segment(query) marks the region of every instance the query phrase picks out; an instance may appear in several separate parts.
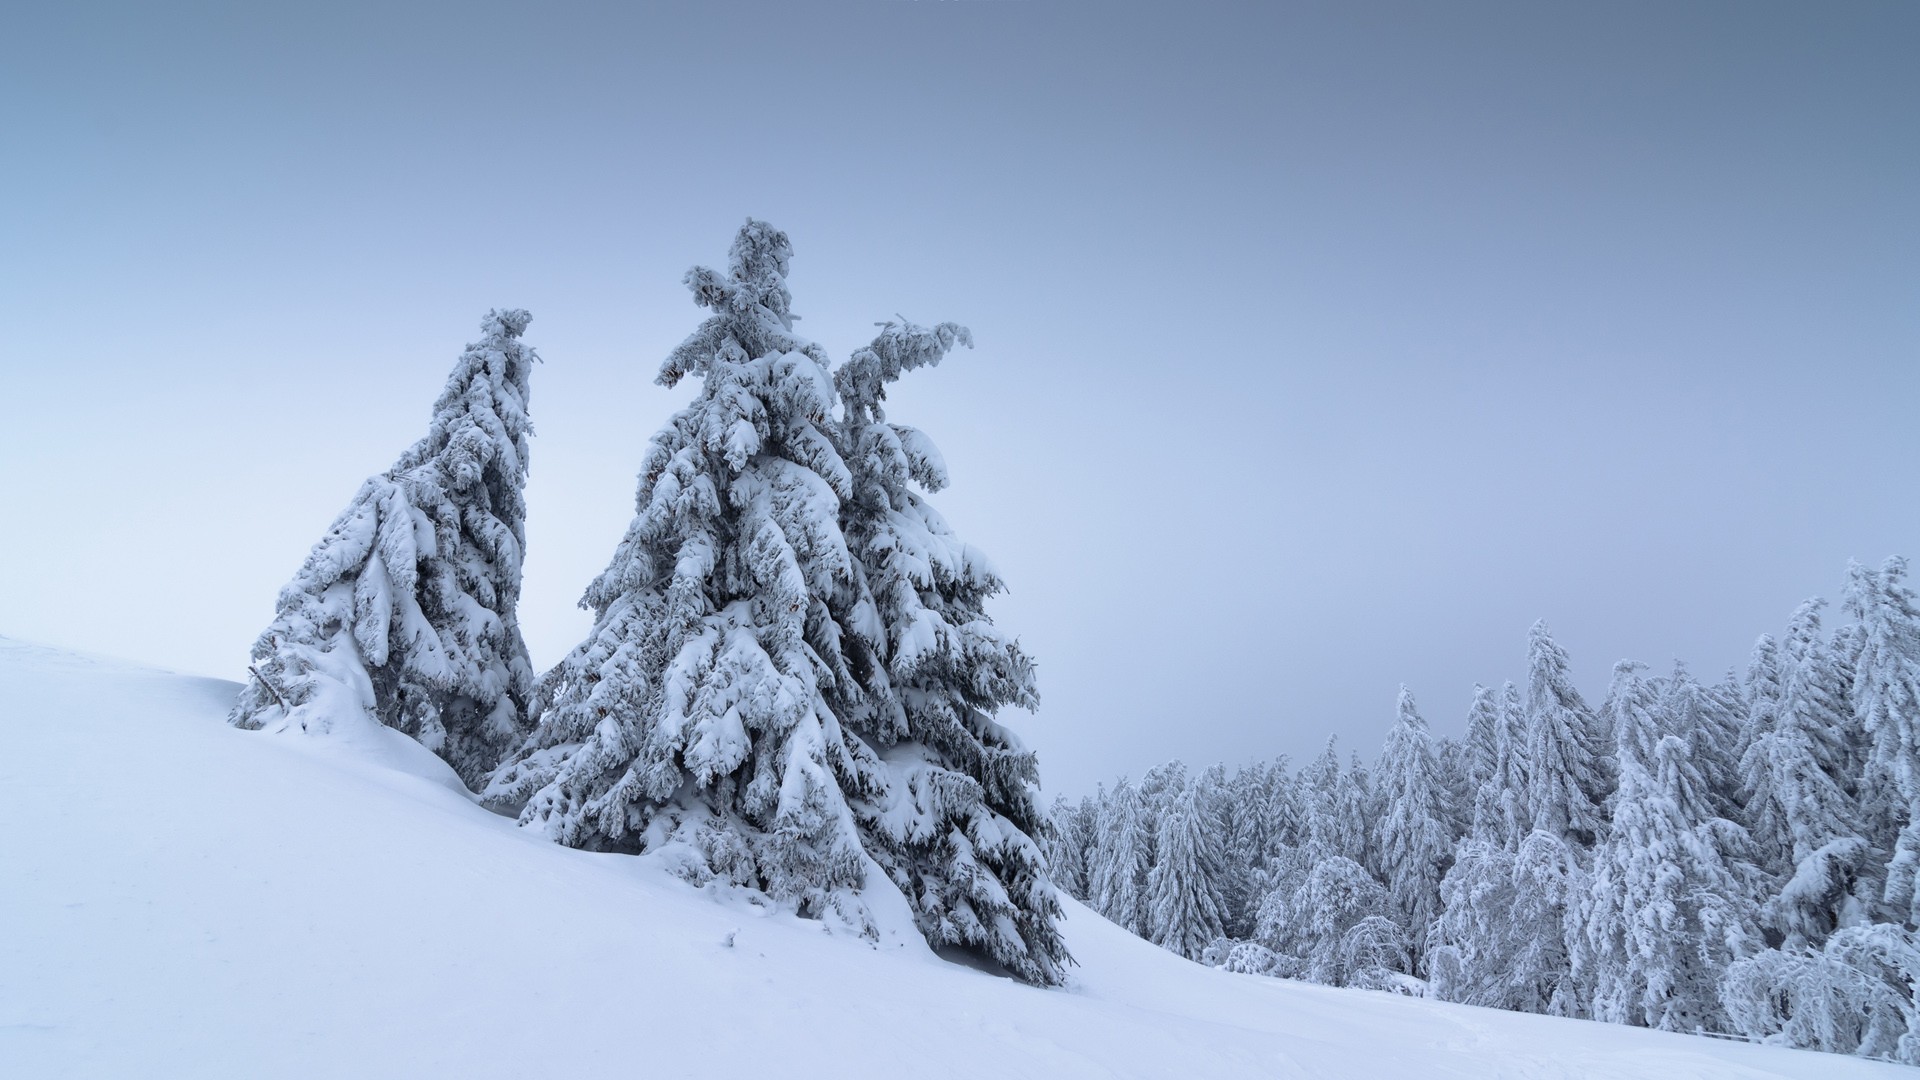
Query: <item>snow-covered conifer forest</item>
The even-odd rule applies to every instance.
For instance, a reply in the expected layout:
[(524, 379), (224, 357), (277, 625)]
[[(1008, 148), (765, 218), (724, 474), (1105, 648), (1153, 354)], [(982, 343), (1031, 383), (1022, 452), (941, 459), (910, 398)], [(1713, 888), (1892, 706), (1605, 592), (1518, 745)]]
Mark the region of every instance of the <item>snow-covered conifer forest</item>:
[(1527, 685), (1475, 686), (1461, 739), (1435, 738), (1404, 688), (1375, 763), (1342, 765), (1335, 747), (1297, 769), (1286, 759), (1195, 771), (1177, 761), (1051, 808), (1050, 860), (1059, 886), (1118, 924), (1182, 955), (1238, 972), (1389, 991), (1496, 1008), (1719, 1036), (1920, 1064), (1920, 946), (1916, 946), (1915, 871), (1920, 855), (1920, 609), (1902, 557), (1848, 568), (1842, 610), (1851, 621), (1826, 630), (1819, 598), (1795, 610), (1780, 636), (1760, 635), (1747, 668), (1702, 681), (1679, 661), (1666, 673), (1623, 659), (1600, 702), (1587, 702), (1571, 683), (1568, 658), (1543, 621), (1527, 632)]
[(984, 607), (1004, 584), (926, 501), (948, 483), (942, 456), (923, 432), (888, 419), (888, 386), (972, 343), (966, 327), (891, 322), (839, 364), (794, 330), (789, 238), (766, 222), (748, 220), (721, 270), (694, 267), (684, 282), (707, 316), (659, 367), (661, 385), (697, 380), (695, 398), (655, 435), (642, 463), (633, 521), (581, 602), (595, 617), (589, 636), (536, 681), (517, 628), (530, 427), (527, 312), (490, 312), (435, 403), (429, 435), (361, 489), (282, 593), (230, 721), (238, 727), (315, 735), (385, 724), (442, 757), (483, 805), (559, 845), (649, 857), (692, 885), (733, 891), (878, 943), (890, 909), (903, 908), (923, 938), (1043, 988), (1068, 981), (1060, 892), (1185, 960), (1241, 973), (1919, 1064), (1920, 613), (1901, 558), (1848, 571), (1841, 627), (1827, 631), (1817, 598), (1794, 612), (1780, 637), (1760, 636), (1747, 669), (1702, 682), (1681, 662), (1663, 674), (1623, 659), (1598, 704), (1574, 688), (1570, 659), (1542, 621), (1526, 634), (1526, 685), (1475, 686), (1461, 739), (1437, 737), (1404, 686), (1376, 760), (1342, 762), (1336, 742), (1296, 771), (1286, 759), (1193, 771), (1178, 760), (1041, 812), (1038, 764), (998, 714), (1037, 704), (1034, 663)]
[(0, 26), (0, 314), (9, 342), (0, 475), (0, 1080), (374, 1080), (760, 1076), (1087, 1080), (1821, 1080), (1901, 1076), (1920, 1064), (1920, 629), (1919, 370), (1920, 2), (1165, 4), (157, 4), (12, 4)]
[[(927, 501), (949, 484), (946, 465), (928, 435), (889, 416), (889, 387), (973, 344), (966, 327), (890, 320), (841, 362), (795, 331), (786, 233), (749, 218), (720, 269), (694, 267), (683, 281), (705, 316), (659, 366), (659, 384), (696, 383), (693, 398), (650, 440), (628, 529), (580, 602), (594, 618), (586, 639), (536, 678), (518, 627), (531, 445), (529, 313), (496, 309), (455, 364), (422, 439), (360, 488), (281, 592), (227, 721), (254, 736), (439, 780), (479, 815), (531, 841), (642, 863), (718, 907), (779, 914), (875, 950), (919, 939), (931, 951), (1050, 992), (1086, 992), (1076, 963), (1108, 963), (1118, 940), (1247, 988), (1271, 979), (1919, 1064), (1920, 610), (1902, 558), (1849, 569), (1838, 629), (1815, 598), (1754, 645), (1749, 667), (1709, 680), (1622, 660), (1597, 705), (1575, 689), (1570, 660), (1543, 621), (1527, 632), (1525, 685), (1475, 686), (1461, 738), (1436, 737), (1412, 692), (1402, 687), (1376, 760), (1343, 759), (1336, 739), (1297, 770), (1286, 758), (1193, 770), (1178, 760), (1042, 811), (1039, 765), (1003, 715), (1037, 706), (1036, 663), (986, 609), (1005, 584)], [(1069, 913), (1112, 922), (1087, 962), (1069, 950)]]

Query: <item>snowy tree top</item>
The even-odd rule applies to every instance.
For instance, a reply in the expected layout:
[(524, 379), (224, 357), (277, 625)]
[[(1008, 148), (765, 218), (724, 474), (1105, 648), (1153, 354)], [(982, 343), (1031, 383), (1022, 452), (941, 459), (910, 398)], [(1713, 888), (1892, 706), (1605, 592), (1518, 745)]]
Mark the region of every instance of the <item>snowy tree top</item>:
[(682, 278), (698, 305), (716, 312), (667, 357), (655, 381), (673, 387), (686, 375), (704, 373), (712, 358), (742, 351), (748, 358), (798, 351), (825, 368), (828, 359), (817, 346), (791, 333), (796, 316), (791, 312), (791, 297), (785, 283), (793, 250), (786, 233), (765, 222), (750, 217), (737, 233), (729, 254), (727, 273), (696, 265)]

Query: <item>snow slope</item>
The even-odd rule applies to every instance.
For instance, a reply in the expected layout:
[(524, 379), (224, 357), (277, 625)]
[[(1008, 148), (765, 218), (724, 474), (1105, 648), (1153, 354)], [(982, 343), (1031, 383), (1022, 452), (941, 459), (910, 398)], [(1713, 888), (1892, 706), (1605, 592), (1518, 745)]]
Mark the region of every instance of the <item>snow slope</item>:
[(1181, 961), (1069, 903), (1068, 941), (1081, 966), (1069, 990), (1038, 990), (939, 959), (900, 925), (877, 947), (729, 896), (696, 891), (644, 860), (559, 849), (472, 805), (444, 763), (395, 733), (371, 727), (326, 740), (231, 730), (222, 720), (239, 688), (0, 639), (0, 1077), (671, 1077), (705, 1075), (964, 1077), (1853, 1077), (1913, 1075), (1892, 1065), (1226, 974)]

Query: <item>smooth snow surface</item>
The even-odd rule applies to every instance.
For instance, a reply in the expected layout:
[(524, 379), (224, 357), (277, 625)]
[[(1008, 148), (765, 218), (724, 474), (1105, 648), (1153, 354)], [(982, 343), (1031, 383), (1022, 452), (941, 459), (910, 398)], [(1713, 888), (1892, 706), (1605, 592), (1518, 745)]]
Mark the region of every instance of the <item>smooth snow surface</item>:
[(680, 882), (647, 860), (563, 850), (473, 805), (437, 758), (399, 736), (340, 740), (236, 731), (223, 722), (237, 685), (168, 674), (0, 639), (0, 1077), (863, 1077), (1614, 1077), (1709, 1078), (1913, 1076), (1899, 1066), (1278, 981), (1205, 969), (1140, 941), (1069, 901), (1068, 942), (1080, 965), (1068, 990), (1039, 990), (934, 957), (907, 927), (889, 928), (880, 947)]

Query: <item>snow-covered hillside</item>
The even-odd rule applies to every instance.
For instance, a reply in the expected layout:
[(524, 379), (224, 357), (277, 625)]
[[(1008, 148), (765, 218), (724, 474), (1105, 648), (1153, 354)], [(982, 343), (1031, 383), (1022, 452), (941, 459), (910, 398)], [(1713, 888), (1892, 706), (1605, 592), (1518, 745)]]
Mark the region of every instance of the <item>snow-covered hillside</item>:
[(239, 688), (0, 639), (0, 1077), (663, 1077), (729, 1075), (900, 1077), (1851, 1077), (1912, 1075), (1892, 1065), (1226, 974), (1183, 961), (1070, 904), (1066, 936), (1080, 966), (1067, 990), (1039, 990), (932, 956), (901, 911), (878, 947), (733, 897), (697, 891), (642, 859), (588, 854), (548, 844), (473, 805), (446, 764), (392, 730), (370, 727), (323, 740), (237, 731), (222, 722)]

